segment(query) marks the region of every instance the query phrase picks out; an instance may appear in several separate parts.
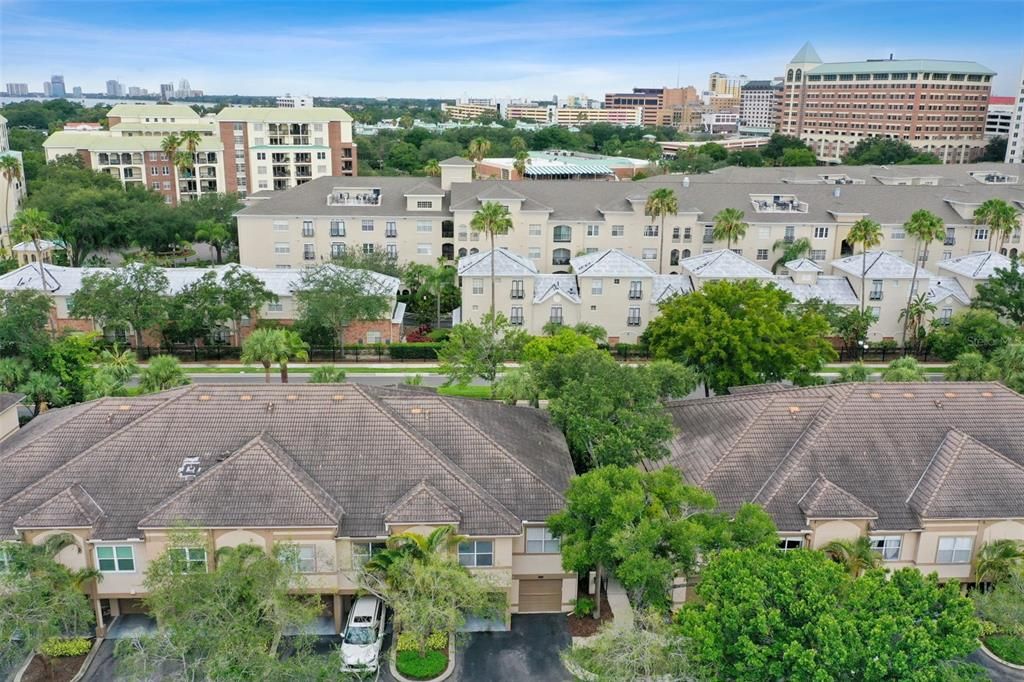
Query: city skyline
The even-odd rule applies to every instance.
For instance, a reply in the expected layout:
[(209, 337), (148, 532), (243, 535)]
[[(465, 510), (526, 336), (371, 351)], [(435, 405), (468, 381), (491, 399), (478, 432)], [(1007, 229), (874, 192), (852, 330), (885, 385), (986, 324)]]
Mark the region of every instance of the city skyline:
[[(251, 11), (260, 4), (229, 2), (203, 6), (198, 22), (195, 1), (155, 7), (126, 2), (80, 3), (12, 0), (1, 5), (0, 58), (4, 65), (3, 82), (26, 82), (34, 93), (55, 73), (87, 92), (102, 92), (110, 79), (156, 91), (161, 83), (187, 78), (207, 94), (271, 95), (289, 92), (319, 96), (456, 98), (465, 95), (546, 99), (552, 95), (585, 94), (591, 97), (636, 86), (693, 85), (703, 89), (712, 70), (757, 79), (780, 75), (784, 65), (806, 40), (813, 41), (824, 61), (934, 57), (977, 61), (998, 72), (993, 93), (1011, 92), (1021, 68), (1021, 42), (1016, 30), (1024, 20), (1024, 6), (1001, 0), (970, 3), (942, 2), (940, 12), (922, 13), (920, 2), (887, 3), (861, 0), (810, 7), (802, 3), (782, 2), (765, 9), (748, 2), (735, 3), (732, 17), (704, 5), (655, 2), (624, 12), (621, 4), (568, 2), (553, 6), (530, 2), (505, 2), (482, 6), (462, 1), (433, 5), (417, 3), (350, 4), (340, 16), (331, 3), (310, 2), (286, 20)], [(125, 63), (123, 54), (149, 55)], [(112, 40), (122, 49), (108, 50)]]

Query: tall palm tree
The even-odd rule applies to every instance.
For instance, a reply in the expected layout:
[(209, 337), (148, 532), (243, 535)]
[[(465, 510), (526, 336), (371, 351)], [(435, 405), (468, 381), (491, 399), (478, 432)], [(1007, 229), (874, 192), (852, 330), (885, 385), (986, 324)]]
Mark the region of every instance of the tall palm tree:
[(937, 306), (929, 300), (927, 294), (921, 293), (916, 295), (907, 307), (901, 310), (899, 317), (899, 321), (904, 321), (915, 344), (915, 348), (920, 349), (920, 340), (918, 337), (919, 332), (923, 327), (925, 317), (930, 313), (934, 313), (937, 309)]
[(218, 221), (210, 219), (205, 219), (197, 222), (194, 234), (194, 238), (198, 241), (203, 241), (209, 244), (213, 247), (215, 251), (217, 264), (222, 263), (222, 249), (230, 240), (231, 235), (226, 225)]
[(976, 585), (986, 582), (997, 584), (1005, 580), (1024, 566), (1024, 543), (1010, 539), (1003, 539), (988, 543), (981, 548), (974, 559), (974, 566)]
[(171, 355), (160, 355), (150, 358), (148, 364), (140, 373), (139, 385), (145, 393), (162, 391), (192, 383), (181, 367), (177, 358)]
[(491, 148), (491, 144), (490, 141), (482, 137), (477, 137), (470, 141), (468, 147), (469, 156), (471, 160), (479, 162), (488, 154)]
[(852, 245), (860, 244), (862, 248), (862, 263), (860, 300), (862, 315), (866, 309), (865, 290), (866, 274), (866, 254), (869, 249), (880, 244), (882, 237), (882, 229), (879, 223), (864, 216), (858, 220), (851, 226), (847, 238)]
[[(904, 229), (907, 234), (915, 238), (915, 245), (914, 268), (911, 285), (907, 299), (907, 309), (911, 306), (912, 299), (915, 294), (918, 274), (921, 261), (920, 255), (922, 244), (924, 248), (924, 258), (927, 259), (929, 244), (934, 241), (942, 241), (945, 236), (945, 227), (941, 218), (926, 210), (921, 209), (914, 212), (904, 225)], [(909, 321), (908, 317), (904, 322), (901, 340), (901, 346), (905, 347)]]
[[(0, 233), (9, 232), (10, 228), (7, 220), (7, 216), (10, 208), (10, 196), (14, 183), (22, 181), (22, 167), (17, 157), (10, 155), (0, 156), (0, 175), (4, 180), (6, 184), (6, 193), (4, 205), (3, 216), (4, 224)], [(3, 241), (0, 237), (0, 255), (3, 251)]]
[(450, 268), (442, 257), (440, 257), (437, 264), (428, 271), (424, 273), (423, 287), (427, 293), (435, 299), (436, 305), (436, 328), (440, 329), (441, 321), (441, 306), (443, 295), (447, 287), (453, 280), (453, 274)]
[(270, 368), (275, 363), (280, 365), (282, 383), (287, 383), (287, 363), (291, 358), (302, 359), (308, 358), (307, 349), (308, 347), (294, 331), (276, 328), (261, 328), (253, 331), (244, 341), (241, 356), (241, 362), (248, 364), (262, 363), (265, 371), (265, 383), (270, 383)]
[(428, 176), (432, 177), (436, 177), (440, 175), (441, 171), (438, 160), (436, 159), (429, 159), (423, 168), (423, 172)]
[(525, 179), (525, 173), (529, 158), (528, 152), (524, 151), (516, 152), (513, 164), (514, 168), (519, 175), (521, 180)]
[(659, 249), (659, 273), (664, 271), (664, 247), (665, 219), (668, 214), (678, 214), (678, 201), (675, 191), (670, 188), (659, 188), (650, 192), (645, 203), (645, 215), (655, 218), (660, 218)]
[(288, 383), (288, 363), (290, 359), (302, 361), (307, 361), (309, 357), (308, 353), (309, 345), (303, 341), (299, 334), (293, 331), (285, 329), (280, 331), (282, 332), (282, 351), (277, 360), (280, 369), (281, 383)]
[(714, 224), (713, 233), (713, 238), (717, 240), (725, 239), (727, 242), (727, 249), (731, 249), (731, 245), (732, 241), (740, 239), (744, 237), (749, 226), (744, 220), (745, 213), (742, 210), (733, 208), (726, 208), (718, 212), (713, 219)]
[(47, 372), (31, 371), (27, 376), (22, 384), (17, 388), (17, 392), (23, 394), (31, 403), (33, 407), (33, 416), (37, 416), (46, 407), (61, 403), (65, 396), (65, 392), (57, 376)]
[(505, 235), (512, 231), (513, 225), (509, 211), (505, 205), (494, 202), (485, 202), (482, 206), (474, 215), (470, 222), (470, 229), (474, 232), (487, 234), (490, 240), (491, 300), (490, 312), (493, 318), (495, 312), (495, 261), (496, 257), (495, 244), (495, 235)]
[(518, 153), (520, 152), (527, 151), (527, 145), (524, 139), (520, 136), (517, 135), (512, 137), (510, 141), (510, 145), (514, 153)]
[(999, 241), (996, 246), (997, 250), (1005, 238), (1020, 225), (1018, 213), (1008, 201), (998, 198), (993, 198), (985, 201), (975, 210), (973, 216), (976, 224), (986, 224), (989, 229), (988, 251), (992, 251), (993, 241), (994, 236), (999, 235)]
[(873, 546), (869, 537), (865, 536), (860, 536), (853, 540), (835, 540), (829, 543), (822, 548), (825, 554), (838, 563), (842, 564), (851, 575), (855, 577), (870, 569), (880, 566), (882, 559), (881, 555)]
[(178, 135), (170, 134), (162, 139), (161, 144), (161, 150), (166, 154), (169, 159), (172, 159), (182, 145), (182, 140)]
[(28, 208), (21, 211), (13, 220), (10, 227), (10, 238), (13, 245), (20, 242), (31, 241), (34, 247), (43, 290), (47, 292), (46, 275), (40, 245), (41, 241), (55, 238), (57, 227), (51, 220), (48, 213), (35, 208)]
[(771, 269), (773, 273), (777, 273), (780, 268), (786, 263), (795, 260), (808, 256), (812, 250), (812, 244), (809, 238), (800, 238), (789, 242), (785, 239), (776, 240), (773, 244), (772, 251), (782, 250), (781, 257), (774, 262)]

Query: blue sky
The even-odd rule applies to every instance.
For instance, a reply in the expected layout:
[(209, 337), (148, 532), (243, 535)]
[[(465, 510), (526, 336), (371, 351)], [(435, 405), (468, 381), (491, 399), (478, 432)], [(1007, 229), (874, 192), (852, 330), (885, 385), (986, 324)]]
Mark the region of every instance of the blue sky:
[(809, 39), (825, 61), (922, 57), (975, 60), (999, 72), (993, 94), (1012, 93), (1024, 59), (1024, 3), (1020, 0), (847, 0), (828, 2), (745, 0), (580, 2), (573, 0), (465, 2), (348, 1), (254, 0), (0, 0), (0, 82), (28, 82), (34, 92), (54, 73), (63, 73), (67, 84), (98, 92), (108, 78), (154, 90), (159, 83), (188, 78), (192, 86), (211, 93), (434, 97), (481, 96), (543, 98), (581, 93), (600, 99), (606, 91), (681, 83), (704, 88), (711, 70), (763, 79), (782, 73), (785, 62)]

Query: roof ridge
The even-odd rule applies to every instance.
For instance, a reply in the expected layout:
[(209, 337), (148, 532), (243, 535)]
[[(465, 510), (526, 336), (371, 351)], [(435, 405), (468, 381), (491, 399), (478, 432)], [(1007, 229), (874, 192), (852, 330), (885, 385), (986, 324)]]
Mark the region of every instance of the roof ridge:
[[(119, 436), (124, 432), (124, 425), (72, 457), (60, 466), (50, 471), (46, 474), (7, 499), (0, 501), (0, 508), (15, 500), (19, 499), (57, 475), (69, 465), (85, 457), (109, 441)], [(150, 418), (164, 409), (169, 405), (176, 402), (198, 388), (197, 383), (181, 387), (181, 392), (155, 406), (137, 419), (131, 422), (133, 426)], [(169, 389), (174, 391), (179, 389)]]
[[(89, 513), (77, 498), (73, 491), (75, 487), (81, 488), (85, 492), (79, 483), (75, 482), (46, 499), (39, 504), (20, 515), (14, 521), (14, 528), (19, 526), (18, 522), (27, 517), (37, 512), (44, 507), (52, 503), (59, 498), (67, 497), (82, 516), (92, 523)], [(105, 516), (105, 514), (100, 506), (93, 499), (93, 503), (100, 513), (99, 516)], [(87, 496), (92, 499), (86, 491)]]
[(812, 507), (817, 501), (823, 493), (825, 486), (831, 483), (820, 471), (817, 477), (808, 487), (803, 494), (797, 501), (797, 506), (800, 507), (805, 498), (820, 481), (822, 484), (812, 500), (810, 500), (808, 506)]
[(425, 478), (413, 486), (396, 501), (392, 504), (384, 518), (386, 520), (406, 505), (422, 492), (428, 495), (436, 502), (456, 515), (461, 518), (461, 511), (456, 504), (434, 486), (427, 482)]
[(951, 437), (959, 437), (960, 441), (953, 450), (952, 461), (947, 464), (938, 483), (931, 492), (922, 509), (927, 510), (941, 485), (945, 480), (953, 463), (957, 460), (962, 449), (967, 440), (967, 434), (955, 428), (948, 429), (945, 436), (936, 449), (911, 492), (904, 503), (909, 505), (917, 491), (939, 456), (947, 442), (951, 441)]
[(764, 413), (772, 402), (771, 398), (765, 398), (762, 403), (756, 414), (741, 431), (729, 446), (725, 452), (715, 463), (698, 483), (699, 485), (703, 485), (718, 468), (720, 465), (728, 456), (737, 443), (744, 437)]
[(496, 509), (492, 508), (500, 516), (504, 516), (506, 521), (512, 521), (511, 525), (515, 526), (521, 524), (522, 520), (500, 502), (471, 476), (443, 453), (438, 447), (428, 440), (424, 439), (420, 433), (394, 410), (390, 408), (376, 397), (357, 384), (352, 384), (353, 388), (364, 395), (368, 401), (372, 404), (383, 414), (392, 420), (398, 428), (415, 441), (420, 444), (424, 451), (432, 457), (461, 483), (483, 502), (493, 503)]

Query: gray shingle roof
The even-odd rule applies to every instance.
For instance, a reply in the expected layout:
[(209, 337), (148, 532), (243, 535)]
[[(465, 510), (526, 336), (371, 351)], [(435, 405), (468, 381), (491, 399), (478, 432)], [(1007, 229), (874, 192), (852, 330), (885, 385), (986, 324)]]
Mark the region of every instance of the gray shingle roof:
[[(425, 191), (425, 185), (437, 186), (436, 194), (444, 194), (446, 198), (433, 210), (417, 210), (414, 214), (425, 218), (448, 215), (447, 198), (448, 192), (440, 189), (439, 178), (366, 176), (324, 176), (287, 190), (274, 192), (268, 197), (253, 202), (235, 214), (243, 216), (279, 216), (296, 217), (300, 216), (345, 217), (351, 216), (382, 217), (404, 215), (408, 213), (406, 194), (415, 187), (419, 193)], [(380, 205), (328, 205), (327, 200), (334, 188), (346, 188), (363, 189), (380, 188), (381, 196)]]
[[(0, 538), (12, 538), (14, 521), (78, 483), (105, 513), (94, 524), (93, 537), (107, 539), (138, 537), (140, 524), (155, 526), (193, 518), (209, 524), (258, 527), (268, 524), (328, 525), (339, 514), (338, 531), (341, 536), (374, 537), (384, 534), (385, 517), (413, 487), (424, 482), (452, 502), (461, 517), (459, 532), (475, 535), (519, 534), (523, 521), (541, 521), (562, 507), (572, 467), (564, 440), (542, 411), (477, 401), (445, 398), (429, 393), (343, 384), (339, 385), (202, 385), (136, 398), (106, 399), (49, 412), (0, 445)], [(192, 480), (178, 474), (186, 458), (195, 458), (201, 473)]]
[[(504, 248), (498, 246), (494, 260), (494, 276), (528, 276), (536, 274), (538, 271), (532, 260)], [(486, 250), (459, 258), (457, 268), (459, 276), (491, 276), (491, 250)]]
[(996, 269), (1009, 270), (1011, 265), (1011, 260), (1007, 257), (995, 252), (984, 252), (982, 253), (975, 253), (942, 261), (936, 265), (937, 269), (947, 271), (954, 274), (968, 277), (977, 280), (989, 279), (994, 275)]
[(591, 277), (614, 276), (626, 277), (631, 276), (650, 277), (654, 275), (655, 271), (641, 260), (618, 249), (611, 249), (577, 256), (570, 259), (570, 263), (574, 271), (579, 275)]
[(534, 281), (535, 286), (534, 303), (542, 303), (556, 296), (561, 296), (574, 303), (580, 303), (580, 298), (575, 276), (570, 274), (537, 274)]
[(438, 523), (448, 523), (457, 524), (461, 519), (461, 515), (454, 503), (428, 483), (423, 480), (397, 501), (385, 517), (386, 522), (392, 524)]
[(475, 163), (468, 159), (458, 156), (454, 156), (439, 162), (439, 165), (444, 166), (452, 166), (475, 167)]
[(20, 403), (24, 396), (23, 394), (18, 393), (0, 392), (0, 413), (1, 413)]
[(877, 513), (854, 496), (843, 489), (827, 480), (824, 476), (819, 476), (796, 504), (810, 519), (877, 519)]
[[(689, 482), (712, 491), (725, 509), (737, 509), (742, 502), (755, 501), (764, 505), (782, 531), (798, 531), (806, 528), (807, 512), (799, 506), (813, 484), (823, 477), (878, 514), (872, 526), (880, 530), (906, 530), (920, 527), (923, 512), (931, 518), (1018, 518), (1024, 515), (1024, 396), (995, 383), (942, 383), (902, 384), (866, 383), (751, 392), (702, 400), (675, 401), (668, 406), (679, 433), (670, 445), (670, 457), (657, 465), (678, 467)], [(969, 436), (969, 442), (946, 441), (953, 430)], [(941, 486), (921, 481), (927, 472), (926, 481), (945, 481)]]
[(859, 299), (848, 279), (841, 277), (819, 276), (814, 284), (797, 283), (791, 277), (777, 276), (774, 281), (777, 286), (791, 294), (799, 302), (804, 302), (815, 299), (840, 305), (859, 305)]
[(679, 261), (679, 267), (701, 278), (741, 278), (774, 279), (774, 275), (769, 271), (742, 257), (730, 250), (720, 250), (709, 253), (696, 255)]
[[(886, 251), (867, 251), (866, 265), (863, 254), (848, 256), (831, 262), (832, 267), (836, 270), (858, 277), (863, 277), (879, 279), (912, 279), (915, 272), (914, 263)], [(922, 268), (918, 268), (917, 273), (918, 279), (927, 279), (935, 276)]]
[(74, 484), (20, 517), (13, 523), (18, 530), (38, 528), (91, 528), (104, 514), (95, 501), (81, 485)]
[(812, 260), (807, 258), (800, 258), (800, 259), (789, 261), (784, 264), (784, 267), (791, 272), (816, 272), (820, 273), (824, 271), (819, 265)]
[(971, 300), (967, 293), (956, 279), (951, 277), (939, 277), (930, 281), (927, 296), (928, 300), (933, 303), (938, 303), (949, 297), (953, 297), (963, 305), (967, 306), (971, 304)]

